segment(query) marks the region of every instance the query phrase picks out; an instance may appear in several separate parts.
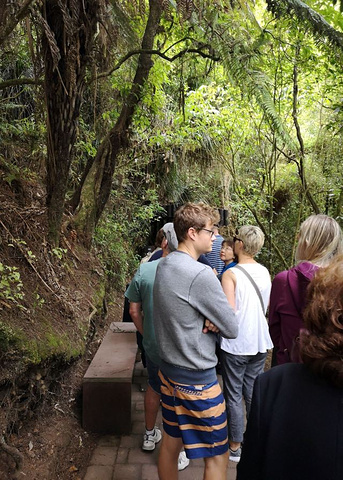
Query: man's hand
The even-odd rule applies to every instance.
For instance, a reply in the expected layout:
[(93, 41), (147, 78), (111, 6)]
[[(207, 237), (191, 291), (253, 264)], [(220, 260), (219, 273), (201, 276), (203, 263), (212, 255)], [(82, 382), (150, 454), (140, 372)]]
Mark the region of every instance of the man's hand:
[(215, 333), (219, 333), (219, 328), (207, 319), (206, 319), (204, 323), (203, 329), (203, 333), (213, 332)]

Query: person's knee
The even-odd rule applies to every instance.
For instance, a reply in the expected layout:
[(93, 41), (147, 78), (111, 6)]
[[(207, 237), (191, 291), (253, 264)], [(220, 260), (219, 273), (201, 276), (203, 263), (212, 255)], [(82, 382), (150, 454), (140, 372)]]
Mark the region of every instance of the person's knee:
[(161, 452), (171, 457), (178, 457), (179, 453), (181, 450), (183, 445), (182, 440), (180, 437), (173, 437), (164, 432), (163, 434), (161, 448)]
[(219, 480), (226, 478), (226, 473), (228, 464), (228, 460), (229, 456), (228, 452), (223, 453), (225, 454), (205, 458), (205, 473), (204, 480), (215, 478)]
[(158, 464), (158, 472), (160, 480), (173, 480), (178, 478), (178, 455), (181, 450), (182, 446), (182, 442), (181, 438), (175, 438), (170, 436), (164, 432), (163, 434), (161, 447), (160, 448)]

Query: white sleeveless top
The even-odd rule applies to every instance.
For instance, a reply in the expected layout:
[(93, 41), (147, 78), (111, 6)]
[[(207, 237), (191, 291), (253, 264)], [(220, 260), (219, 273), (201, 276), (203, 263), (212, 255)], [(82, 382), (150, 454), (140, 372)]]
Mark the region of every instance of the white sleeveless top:
[(239, 322), (239, 332), (236, 339), (229, 339), (221, 338), (221, 349), (229, 353), (237, 355), (254, 355), (259, 352), (264, 353), (269, 349), (273, 348), (273, 344), (269, 332), (268, 324), (265, 315), (268, 307), (271, 287), (271, 281), (269, 272), (264, 266), (258, 263), (252, 263), (239, 265), (246, 270), (254, 280), (261, 293), (264, 305), (264, 311), (263, 313), (260, 300), (255, 289), (245, 274), (235, 267), (229, 270), (236, 275), (236, 281), (235, 298), (236, 304), (236, 316)]

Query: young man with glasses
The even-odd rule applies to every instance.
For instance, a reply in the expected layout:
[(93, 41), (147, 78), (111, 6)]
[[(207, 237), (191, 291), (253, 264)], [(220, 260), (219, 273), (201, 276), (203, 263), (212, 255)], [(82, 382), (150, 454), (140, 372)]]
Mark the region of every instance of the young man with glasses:
[(210, 252), (215, 236), (213, 229), (214, 225), (220, 219), (217, 211), (205, 204), (187, 203), (177, 210), (174, 217), (174, 226), (179, 244), (177, 250), (161, 261), (157, 269), (154, 290), (154, 314), (155, 332), (161, 360), (160, 368), (162, 408), (164, 430), (159, 459), (159, 480), (174, 480), (178, 479), (177, 466), (178, 455), (183, 445), (188, 458), (204, 458), (205, 462), (204, 480), (226, 480), (228, 452), (227, 424), (224, 399), (216, 375), (216, 333), (220, 332), (224, 337), (235, 338), (238, 332), (238, 326), (234, 311), (230, 306), (216, 277), (210, 267), (197, 262), (199, 255)]

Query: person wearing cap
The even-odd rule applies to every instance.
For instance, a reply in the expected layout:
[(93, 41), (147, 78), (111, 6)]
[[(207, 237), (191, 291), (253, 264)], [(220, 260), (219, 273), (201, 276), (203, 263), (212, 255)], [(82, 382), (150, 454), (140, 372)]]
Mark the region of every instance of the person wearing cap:
[[(153, 316), (153, 289), (157, 267), (161, 259), (141, 264), (125, 293), (126, 298), (130, 301), (129, 311), (132, 319), (137, 329), (143, 335), (143, 345), (146, 355), (146, 360), (148, 375), (148, 385), (145, 396), (145, 420), (146, 430), (143, 439), (142, 449), (145, 451), (153, 451), (156, 445), (161, 439), (162, 435), (160, 430), (155, 425), (157, 415), (160, 404), (160, 380), (158, 375), (160, 360), (154, 329)], [(170, 221), (162, 227), (163, 233), (163, 238), (161, 244), (163, 255), (164, 257), (177, 248), (178, 244), (173, 225)], [(178, 470), (182, 470), (188, 466), (189, 462), (184, 452), (181, 452), (178, 460)]]
[(150, 260), (152, 256), (154, 261), (155, 260), (162, 257), (163, 252), (161, 247), (162, 241), (164, 237), (164, 233), (163, 228), (160, 228), (157, 233), (156, 235), (154, 247), (155, 247), (154, 250), (153, 250), (149, 252), (141, 259), (140, 263), (144, 263), (148, 261), (150, 261)]

